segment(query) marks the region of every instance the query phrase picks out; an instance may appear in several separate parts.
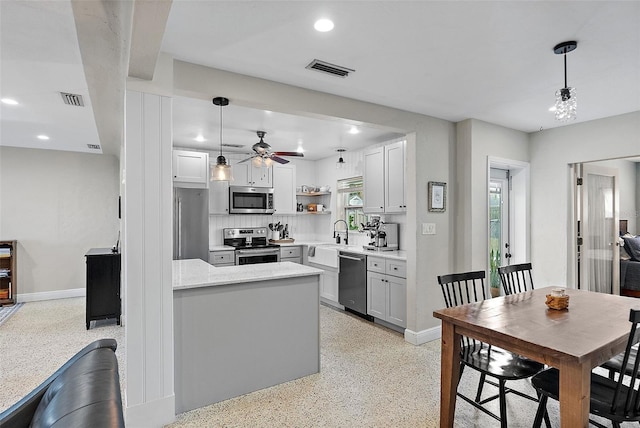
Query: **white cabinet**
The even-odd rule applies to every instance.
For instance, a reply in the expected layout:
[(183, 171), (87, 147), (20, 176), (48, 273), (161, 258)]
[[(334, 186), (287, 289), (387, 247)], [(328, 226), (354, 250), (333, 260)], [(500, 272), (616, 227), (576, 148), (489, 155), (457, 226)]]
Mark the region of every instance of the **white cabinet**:
[(211, 181), (209, 184), (209, 214), (229, 214), (229, 181)]
[(278, 215), (287, 214), (296, 214), (296, 201), (295, 196), (296, 184), (296, 169), (295, 165), (289, 164), (274, 164), (272, 168), (274, 195), (274, 214)]
[(287, 261), (296, 263), (301, 264), (303, 263), (302, 252), (302, 246), (280, 246), (280, 261), (285, 262)]
[(174, 186), (179, 187), (202, 188), (208, 188), (209, 159), (209, 154), (205, 152), (199, 152), (180, 150), (173, 150), (172, 159), (172, 169)]
[(378, 147), (373, 149), (369, 150), (364, 153), (364, 171), (363, 175), (364, 197), (364, 202), (363, 209), (364, 213), (384, 213), (384, 147)]
[(218, 251), (210, 251), (209, 256), (209, 263), (217, 267), (230, 266), (235, 266), (235, 252), (232, 250), (220, 250)]
[(242, 163), (237, 163), (237, 161), (231, 161), (232, 166), (233, 184), (235, 186), (269, 187), (273, 187), (272, 176), (272, 167), (254, 167), (252, 161), (250, 160)]
[(338, 288), (339, 272), (330, 270), (325, 270), (321, 277), (321, 288), (320, 296), (338, 305)]
[(363, 176), (364, 192), (364, 201), (363, 212), (368, 213), (400, 213), (406, 211), (405, 188), (405, 169), (406, 141), (402, 140), (391, 144), (371, 149), (364, 153), (364, 172)]
[(388, 145), (384, 146), (385, 154), (385, 190), (384, 194), (385, 202), (385, 213), (397, 213), (406, 211), (405, 192), (405, 151), (406, 143), (404, 140)]
[(401, 327), (406, 327), (406, 261), (367, 256), (367, 314)]

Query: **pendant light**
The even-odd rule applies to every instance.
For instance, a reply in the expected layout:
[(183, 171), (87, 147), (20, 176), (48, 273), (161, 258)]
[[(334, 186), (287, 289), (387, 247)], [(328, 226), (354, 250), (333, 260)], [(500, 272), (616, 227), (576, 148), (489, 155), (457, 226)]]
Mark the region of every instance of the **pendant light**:
[(567, 63), (566, 54), (576, 49), (577, 45), (577, 41), (568, 41), (559, 44), (554, 47), (554, 53), (560, 55), (560, 54), (564, 56), (564, 88), (559, 89), (556, 93), (555, 110), (555, 116), (556, 120), (561, 121), (576, 120), (577, 101), (575, 88), (569, 87), (567, 85)]
[(210, 181), (232, 181), (231, 166), (227, 162), (222, 152), (223, 138), (222, 139), (223, 127), (223, 107), (229, 105), (229, 99), (222, 97), (215, 97), (213, 100), (213, 104), (220, 107), (220, 154), (217, 158), (216, 165), (211, 170), (211, 174)]
[(340, 153), (339, 158), (339, 159), (336, 163), (336, 169), (343, 169), (346, 163), (345, 162), (343, 158), (342, 153), (346, 151), (347, 150), (343, 148), (339, 148), (335, 150)]

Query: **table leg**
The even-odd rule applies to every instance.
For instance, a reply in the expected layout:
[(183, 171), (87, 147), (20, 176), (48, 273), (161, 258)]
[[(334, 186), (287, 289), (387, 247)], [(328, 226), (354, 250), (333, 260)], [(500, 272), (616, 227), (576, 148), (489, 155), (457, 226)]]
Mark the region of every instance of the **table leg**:
[(586, 364), (564, 364), (559, 367), (560, 379), (560, 388), (559, 392), (560, 404), (560, 418), (562, 427), (588, 427), (589, 423), (590, 393), (591, 367)]
[(455, 326), (443, 320), (442, 325), (441, 348), (441, 395), (440, 428), (453, 428), (456, 399), (456, 395), (460, 372), (460, 335), (455, 332)]

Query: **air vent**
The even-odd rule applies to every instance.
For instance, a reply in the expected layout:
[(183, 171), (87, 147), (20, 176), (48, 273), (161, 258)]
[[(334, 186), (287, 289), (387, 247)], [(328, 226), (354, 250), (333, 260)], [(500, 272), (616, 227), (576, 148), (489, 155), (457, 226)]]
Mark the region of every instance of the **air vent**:
[(89, 149), (100, 150), (100, 145), (92, 144), (87, 144), (87, 146)]
[(68, 105), (83, 107), (84, 105), (82, 96), (78, 94), (75, 94), (60, 92), (61, 95), (64, 103)]
[(310, 64), (305, 67), (308, 69), (315, 70), (321, 72), (332, 75), (344, 78), (348, 76), (350, 72), (351, 73), (356, 71), (355, 70), (340, 66), (332, 64), (316, 59), (314, 59)]
[(223, 143), (222, 145), (223, 147), (234, 148), (241, 148), (245, 146), (241, 144), (235, 144)]

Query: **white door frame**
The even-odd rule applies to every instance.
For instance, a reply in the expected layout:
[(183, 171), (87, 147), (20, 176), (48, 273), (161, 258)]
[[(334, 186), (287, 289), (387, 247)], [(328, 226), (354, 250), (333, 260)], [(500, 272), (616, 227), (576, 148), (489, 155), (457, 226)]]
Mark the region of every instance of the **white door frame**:
[[(511, 178), (511, 191), (509, 196), (510, 230), (509, 240), (510, 244), (510, 251), (513, 255), (510, 264), (524, 263), (530, 261), (530, 163), (497, 157), (488, 156), (486, 168), (486, 200), (487, 214), (485, 247), (487, 252), (490, 235), (489, 224), (488, 220), (490, 215), (489, 192), (489, 186), (491, 178), (490, 169), (495, 168), (509, 170)], [(487, 265), (486, 272), (490, 271), (488, 253), (485, 260)]]

